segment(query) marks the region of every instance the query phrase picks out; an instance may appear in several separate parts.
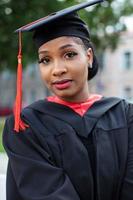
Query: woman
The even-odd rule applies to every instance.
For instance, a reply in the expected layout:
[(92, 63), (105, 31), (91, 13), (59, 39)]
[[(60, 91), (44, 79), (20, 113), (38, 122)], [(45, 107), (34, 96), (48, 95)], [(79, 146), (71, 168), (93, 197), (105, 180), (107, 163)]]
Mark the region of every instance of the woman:
[(23, 110), (21, 114), (21, 119), (29, 126), (17, 133), (14, 130), (14, 117), (12, 116), (6, 120), (3, 138), (5, 148), (9, 157), (9, 161), (7, 175), (7, 200), (89, 200), (133, 200), (133, 138), (132, 134), (133, 130), (133, 106), (123, 100), (116, 98), (106, 98), (99, 95), (90, 94), (89, 90), (88, 81), (96, 75), (98, 66), (87, 28), (83, 21), (74, 13), (69, 13), (69, 15), (65, 15), (45, 25), (34, 28), (34, 40), (38, 48), (39, 62), (39, 67), (42, 79), (47, 87), (54, 94), (44, 100), (37, 101)]

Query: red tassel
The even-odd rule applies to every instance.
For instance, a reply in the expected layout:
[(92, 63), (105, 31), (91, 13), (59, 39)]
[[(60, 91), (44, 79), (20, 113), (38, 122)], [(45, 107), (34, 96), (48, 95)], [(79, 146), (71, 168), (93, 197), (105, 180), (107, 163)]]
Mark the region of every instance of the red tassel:
[(18, 60), (17, 76), (17, 88), (15, 104), (14, 113), (15, 122), (14, 126), (14, 130), (17, 132), (21, 131), (19, 130), (24, 130), (28, 127), (29, 127), (28, 125), (23, 122), (20, 116), (22, 108), (22, 39), (21, 32), (19, 32), (19, 47), (18, 58), (17, 56)]

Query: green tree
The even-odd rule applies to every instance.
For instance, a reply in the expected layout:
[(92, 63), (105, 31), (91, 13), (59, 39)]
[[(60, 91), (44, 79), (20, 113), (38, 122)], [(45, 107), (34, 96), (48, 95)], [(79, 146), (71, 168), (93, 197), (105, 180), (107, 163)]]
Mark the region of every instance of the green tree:
[[(78, 3), (83, 2), (83, 0), (45, 0), (41, 1), (35, 0), (30, 1), (26, 0), (21, 1), (9, 0), (0, 0), (0, 70), (8, 68), (12, 70), (16, 69), (17, 62), (17, 58), (16, 60), (17, 55), (18, 43), (18, 35), (14, 34), (14, 30), (21, 26), (26, 24), (34, 20), (38, 19), (47, 15), (52, 12), (59, 10)], [(80, 15), (82, 16), (89, 26), (90, 31), (92, 40), (95, 45), (98, 52), (102, 51), (104, 49), (108, 46), (115, 48), (117, 44), (119, 37), (119, 32), (125, 29), (125, 25), (119, 20), (122, 15), (131, 15), (133, 7), (133, 3), (129, 0), (118, 0), (112, 1), (114, 0), (109, 0), (105, 2), (96, 6), (91, 7), (91, 8), (80, 11)], [(34, 61), (37, 58), (32, 41), (32, 33), (23, 33), (23, 56), (24, 54), (23, 65), (26, 66), (30, 62)]]

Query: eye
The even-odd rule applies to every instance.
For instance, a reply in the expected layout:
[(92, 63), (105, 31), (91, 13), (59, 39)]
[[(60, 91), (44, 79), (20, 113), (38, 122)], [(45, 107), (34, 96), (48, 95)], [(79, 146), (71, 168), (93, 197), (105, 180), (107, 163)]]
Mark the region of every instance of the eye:
[(43, 58), (39, 59), (38, 63), (41, 64), (41, 63), (45, 65), (48, 65), (50, 61), (50, 58), (46, 57), (47, 58)]
[(67, 59), (70, 59), (76, 56), (77, 55), (79, 55), (75, 52), (71, 51), (72, 52), (67, 52), (65, 55), (66, 60)]

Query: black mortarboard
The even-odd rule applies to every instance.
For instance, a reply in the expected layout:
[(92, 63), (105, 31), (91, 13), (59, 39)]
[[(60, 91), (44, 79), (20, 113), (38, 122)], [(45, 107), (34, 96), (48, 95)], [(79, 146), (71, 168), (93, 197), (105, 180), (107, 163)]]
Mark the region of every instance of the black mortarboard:
[[(78, 11), (82, 9), (93, 5), (105, 1), (103, 0), (93, 0), (93, 1), (82, 3), (62, 10), (51, 14), (43, 18), (37, 20), (26, 25), (21, 27), (14, 32), (19, 32), (19, 45), (18, 62), (17, 83), (17, 93), (16, 97), (14, 113), (15, 117), (15, 124), (14, 129), (17, 133), (20, 130), (24, 130), (26, 125), (22, 121), (20, 117), (21, 110), (22, 104), (22, 67), (21, 38), (21, 32), (31, 31), (35, 33), (34, 34), (33, 38), (37, 46), (38, 47), (39, 47), (46, 42), (52, 39), (62, 36), (75, 36), (87, 40), (85, 41), (89, 41), (90, 37), (89, 36), (89, 32), (84, 22), (80, 19), (76, 13)], [(91, 78), (95, 75), (94, 71), (91, 76)], [(98, 70), (94, 68), (95, 72)]]
[(32, 31), (40, 27), (40, 26), (50, 24), (53, 20), (54, 22), (58, 19), (60, 19), (67, 15), (71, 15), (70, 14), (80, 10), (87, 7), (91, 6), (95, 4), (103, 2), (105, 0), (94, 0), (92, 1), (81, 3), (77, 5), (75, 5), (71, 7), (58, 11), (47, 16), (39, 19), (26, 25), (21, 27), (14, 32), (19, 32), (19, 31), (23, 32), (28, 31)]

